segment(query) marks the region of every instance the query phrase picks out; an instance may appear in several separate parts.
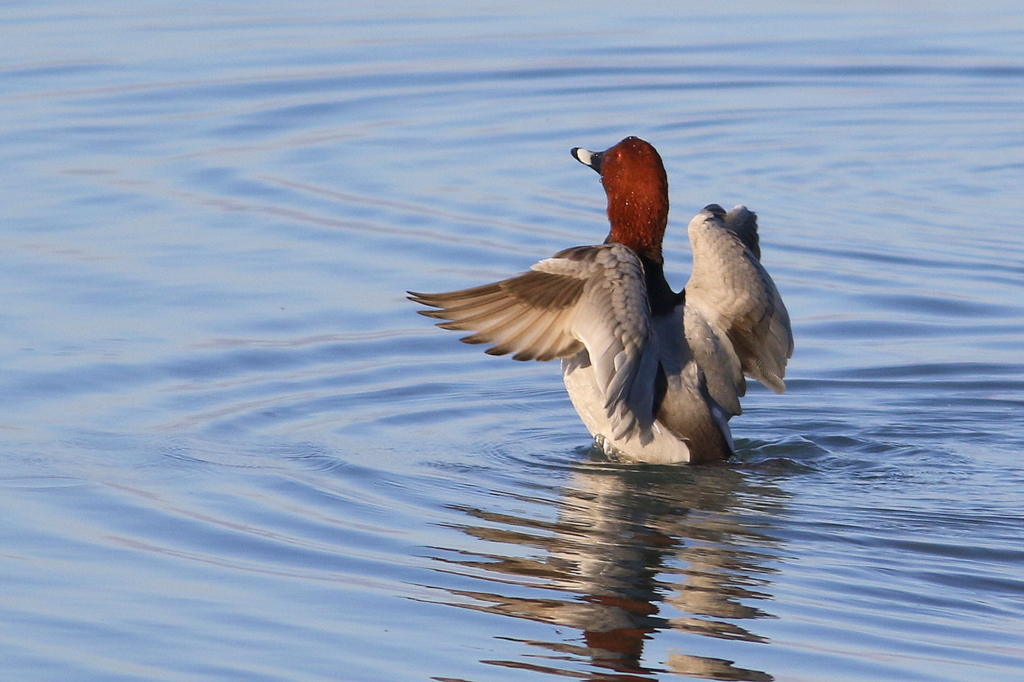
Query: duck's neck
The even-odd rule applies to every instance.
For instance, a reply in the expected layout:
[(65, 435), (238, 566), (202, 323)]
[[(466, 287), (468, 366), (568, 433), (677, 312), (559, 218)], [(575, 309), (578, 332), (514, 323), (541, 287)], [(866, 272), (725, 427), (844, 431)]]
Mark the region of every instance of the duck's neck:
[[(653, 227), (637, 230), (630, 229), (631, 223), (612, 219), (613, 228), (604, 243), (620, 243), (634, 251), (640, 259), (644, 268), (646, 286), (653, 316), (669, 314), (681, 300), (682, 294), (677, 294), (672, 291), (664, 275), (663, 259), (661, 243), (664, 232), (664, 218)], [(609, 208), (609, 215), (613, 214), (611, 202)]]
[(662, 262), (653, 260), (639, 253), (644, 268), (646, 288), (652, 317), (670, 314), (679, 304), (683, 302), (684, 292), (676, 293), (672, 291), (665, 277)]
[(638, 202), (635, 196), (619, 200), (610, 200), (608, 206), (608, 214), (611, 225), (611, 230), (606, 241), (619, 243), (629, 247), (639, 255), (659, 264), (663, 262), (662, 243), (667, 224), (667, 202), (659, 205), (659, 202)]

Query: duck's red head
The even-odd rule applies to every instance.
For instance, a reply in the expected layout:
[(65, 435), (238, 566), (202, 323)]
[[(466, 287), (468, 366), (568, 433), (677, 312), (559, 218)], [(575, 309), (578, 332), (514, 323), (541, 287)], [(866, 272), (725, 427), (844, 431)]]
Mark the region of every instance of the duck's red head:
[(667, 224), (669, 205), (667, 177), (661, 157), (651, 144), (632, 135), (603, 152), (596, 153), (575, 147), (571, 153), (577, 160), (599, 172), (608, 198), (607, 211), (611, 227), (607, 241), (620, 243), (629, 247), (639, 254), (659, 263), (662, 263), (662, 242)]

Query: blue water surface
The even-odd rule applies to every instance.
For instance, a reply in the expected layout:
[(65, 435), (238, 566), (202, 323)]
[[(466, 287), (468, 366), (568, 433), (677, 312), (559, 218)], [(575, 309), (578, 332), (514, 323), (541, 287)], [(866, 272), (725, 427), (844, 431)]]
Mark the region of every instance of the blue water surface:
[[(819, 3), (480, 3), (156, 2), (77, 1), (0, 4), (0, 236), (4, 253), (0, 276), (0, 660), (7, 680), (582, 680), (1011, 681), (1024, 675), (1024, 125), (1024, 16), (1013, 2), (830, 6)], [(787, 302), (797, 342), (783, 397), (753, 385), (733, 426), (739, 457), (727, 467), (649, 467), (602, 463), (564, 393), (556, 365), (489, 357), (418, 316), (403, 292), (451, 290), (504, 278), (567, 246), (602, 242), (607, 229), (599, 179), (568, 156), (571, 146), (603, 149), (632, 133), (653, 142), (668, 166), (673, 211), (665, 246), (669, 281), (678, 290), (690, 271), (685, 224), (705, 203), (748, 204), (760, 217), (763, 259)]]

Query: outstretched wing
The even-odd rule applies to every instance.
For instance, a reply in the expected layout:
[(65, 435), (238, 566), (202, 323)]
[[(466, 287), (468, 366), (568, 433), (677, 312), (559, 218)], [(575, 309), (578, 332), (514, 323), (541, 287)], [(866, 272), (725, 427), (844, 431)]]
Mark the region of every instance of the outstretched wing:
[[(789, 315), (773, 281), (760, 262), (756, 215), (741, 205), (726, 213), (719, 205), (711, 204), (693, 218), (688, 229), (693, 255), (693, 270), (685, 289), (688, 322), (687, 338), (706, 374), (721, 377), (719, 390), (727, 395), (720, 402), (726, 409), (730, 390), (738, 414), (738, 401), (735, 397), (744, 395), (745, 385), (741, 372), (780, 394), (785, 390), (785, 369), (794, 347)], [(716, 398), (714, 386), (708, 387)]]
[(513, 353), (513, 360), (547, 360), (570, 357), (586, 349), (605, 399), (605, 409), (618, 427), (616, 432), (626, 432), (638, 422), (648, 427), (653, 420), (656, 367), (642, 360), (650, 337), (650, 317), (642, 262), (632, 250), (620, 244), (569, 248), (532, 266), (530, 271), (503, 281), (469, 289), (439, 294), (409, 293), (411, 300), (437, 309), (420, 311), (422, 315), (446, 321), (437, 324), (442, 328), (475, 332), (461, 340), (468, 343), (493, 344), (486, 352), (495, 355)]

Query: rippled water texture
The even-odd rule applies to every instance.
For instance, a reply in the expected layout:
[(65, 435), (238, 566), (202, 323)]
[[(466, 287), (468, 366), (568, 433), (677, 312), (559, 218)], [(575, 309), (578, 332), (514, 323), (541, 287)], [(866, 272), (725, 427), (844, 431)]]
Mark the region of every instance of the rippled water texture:
[[(1015, 4), (858, 4), (842, 10), (819, 3), (388, 3), (133, 3), (89, 1), (0, 4), (0, 240), (0, 450), (0, 659), (7, 680), (596, 680), (1020, 680), (1024, 666), (1024, 199), (1024, 17)], [(556, 366), (490, 357), (416, 316), (404, 290), (444, 291), (503, 278), (562, 248), (604, 239), (603, 193), (595, 175), (569, 158), (569, 147), (605, 148), (630, 133), (652, 141), (665, 157), (674, 211), (666, 244), (668, 280), (679, 289), (690, 270), (685, 224), (705, 203), (748, 204), (761, 218), (763, 257), (791, 311), (797, 347), (783, 397), (754, 386), (734, 424), (737, 462), (712, 468), (622, 466), (599, 461), (564, 393)]]

